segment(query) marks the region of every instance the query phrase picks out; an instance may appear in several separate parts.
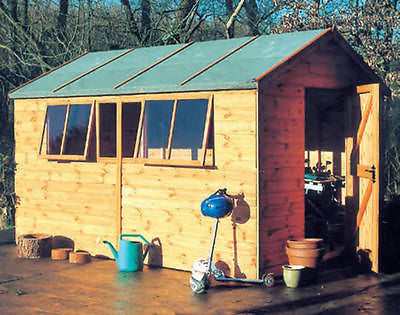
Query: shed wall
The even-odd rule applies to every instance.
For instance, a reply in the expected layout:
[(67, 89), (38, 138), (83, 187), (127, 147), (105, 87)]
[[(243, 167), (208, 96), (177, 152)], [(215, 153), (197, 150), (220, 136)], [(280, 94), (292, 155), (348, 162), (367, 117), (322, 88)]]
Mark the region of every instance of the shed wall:
[[(201, 201), (220, 188), (227, 188), (229, 194), (244, 194), (244, 200), (230, 217), (220, 219), (213, 262), (229, 266), (231, 276), (243, 273), (249, 278), (257, 277), (257, 207), (256, 196), (257, 182), (256, 159), (256, 91), (239, 91), (237, 92), (222, 92), (214, 93), (214, 113), (215, 169), (150, 166), (137, 164), (123, 163), (122, 196), (122, 223), (123, 233), (142, 233), (148, 240), (160, 238), (163, 266), (186, 270), (191, 270), (193, 262), (200, 257), (208, 257), (210, 248), (215, 219), (202, 216), (200, 209)], [(240, 216), (234, 230), (231, 218)], [(155, 252), (155, 256), (159, 255), (160, 247)]]
[[(238, 222), (234, 228), (230, 217), (221, 220), (218, 232), (214, 258), (214, 262), (225, 263), (230, 270), (230, 275), (239, 275), (243, 273), (251, 279), (257, 276), (257, 211), (256, 114), (256, 90), (246, 91), (214, 92), (215, 168), (205, 168), (154, 166), (133, 163), (124, 159), (122, 165), (122, 233), (139, 233), (149, 240), (159, 238), (161, 245), (150, 255), (153, 262), (161, 262), (164, 267), (191, 270), (193, 262), (198, 258), (208, 256), (215, 219), (200, 215), (200, 202), (219, 188), (227, 188), (230, 194), (244, 194), (244, 200), (234, 212)], [(16, 214), (17, 235), (28, 233), (46, 233), (63, 236), (73, 240), (77, 249), (87, 250), (92, 254), (110, 255), (109, 249), (100, 241), (109, 240), (114, 243), (117, 237), (119, 215), (117, 196), (120, 191), (117, 186), (118, 170), (116, 160), (91, 162), (63, 162), (51, 161), (37, 157), (46, 109), (46, 100), (15, 100), (15, 126), (17, 170), (16, 177), (16, 193), (21, 198)], [(71, 99), (73, 104), (83, 99)], [(161, 261), (156, 256), (161, 252)], [(98, 97), (98, 101), (107, 99)]]
[(271, 75), (259, 82), (260, 134), (260, 249), (260, 272), (267, 270), (281, 273), (281, 265), (288, 263), (285, 251), (286, 240), (290, 238), (304, 237), (304, 171), (305, 133), (305, 88), (318, 88), (337, 89), (353, 87), (367, 79), (361, 77), (358, 66), (343, 51), (333, 43), (325, 43), (310, 53), (294, 58)]
[(96, 254), (108, 254), (108, 250), (99, 240), (115, 240), (115, 207), (116, 191), (115, 187), (116, 171), (116, 165), (111, 163), (65, 162), (50, 161), (38, 157), (38, 153), (46, 110), (46, 105), (44, 100), (15, 100), (15, 132), (16, 150), (15, 157), (17, 165), (16, 178), (16, 194), (20, 200), (16, 212), (16, 234), (37, 233), (48, 233), (54, 236), (58, 235), (72, 239), (76, 249), (84, 249)]

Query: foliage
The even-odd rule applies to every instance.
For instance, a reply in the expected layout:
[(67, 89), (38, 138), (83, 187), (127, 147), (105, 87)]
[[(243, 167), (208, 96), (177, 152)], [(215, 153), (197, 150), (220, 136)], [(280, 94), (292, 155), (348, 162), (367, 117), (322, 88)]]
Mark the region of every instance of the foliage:
[[(14, 212), (16, 203), (16, 199), (14, 189), (14, 182), (15, 164), (12, 158), (11, 154), (0, 153), (0, 217), (2, 221), (0, 225), (13, 225)], [(0, 141), (1, 148), (7, 147), (9, 145), (3, 141)]]
[(392, 196), (388, 199), (393, 199), (393, 195), (400, 195), (400, 149), (399, 145), (400, 125), (400, 97), (395, 100), (387, 103), (385, 111), (384, 132), (385, 132), (384, 143), (384, 149), (385, 171), (384, 169), (386, 188), (386, 196)]

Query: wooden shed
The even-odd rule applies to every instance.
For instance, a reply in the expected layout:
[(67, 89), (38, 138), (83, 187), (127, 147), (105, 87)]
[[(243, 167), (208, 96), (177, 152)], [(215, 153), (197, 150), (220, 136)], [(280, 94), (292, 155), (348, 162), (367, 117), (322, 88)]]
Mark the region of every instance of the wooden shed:
[[(322, 30), (124, 50), (86, 53), (10, 92), (15, 107), (16, 173), (16, 194), (21, 198), (16, 214), (16, 235), (38, 232), (64, 236), (73, 240), (76, 248), (87, 250), (92, 254), (111, 255), (101, 240), (116, 242), (120, 233), (139, 233), (149, 240), (156, 240), (149, 263), (189, 271), (195, 259), (208, 255), (214, 221), (200, 213), (200, 202), (219, 188), (227, 188), (229, 194), (240, 195), (232, 217), (221, 220), (215, 251), (216, 260), (230, 269), (230, 275), (255, 278), (265, 271), (280, 272), (282, 264), (286, 263), (285, 242), (288, 238), (305, 236), (305, 158), (332, 159), (332, 172), (346, 179), (343, 199), (349, 220), (346, 229), (348, 235), (356, 234), (356, 239), (349, 237), (350, 245), (368, 250), (374, 271), (379, 271), (379, 209), (382, 193), (379, 184), (382, 165), (380, 158), (381, 112), (382, 85), (377, 77), (334, 28)], [(360, 223), (359, 229), (355, 228), (356, 217)]]

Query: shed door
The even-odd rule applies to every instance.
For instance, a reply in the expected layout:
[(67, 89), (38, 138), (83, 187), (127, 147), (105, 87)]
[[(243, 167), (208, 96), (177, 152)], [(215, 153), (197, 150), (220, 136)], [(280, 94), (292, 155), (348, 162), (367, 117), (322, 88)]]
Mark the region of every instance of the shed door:
[(358, 249), (364, 250), (369, 256), (372, 271), (378, 272), (379, 268), (379, 208), (380, 204), (379, 179), (379, 162), (380, 152), (379, 129), (379, 106), (380, 99), (379, 84), (371, 84), (357, 87), (356, 96), (356, 101), (353, 105), (352, 121), (359, 127), (352, 129), (356, 132), (352, 138), (352, 148), (350, 157), (351, 171), (352, 179), (345, 184), (349, 186), (353, 182), (355, 214), (355, 225), (353, 231), (353, 240), (358, 238)]

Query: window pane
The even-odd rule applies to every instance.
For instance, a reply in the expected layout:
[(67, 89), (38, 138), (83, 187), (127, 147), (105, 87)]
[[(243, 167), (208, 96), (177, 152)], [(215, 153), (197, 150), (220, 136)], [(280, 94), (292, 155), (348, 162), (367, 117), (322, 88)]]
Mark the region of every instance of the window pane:
[(42, 142), (46, 143), (46, 154), (60, 154), (61, 149), (61, 145), (64, 127), (67, 109), (67, 105), (63, 105), (59, 106), (47, 106), (46, 127), (46, 139)]
[(133, 157), (134, 150), (136, 141), (138, 126), (141, 110), (141, 103), (122, 103), (122, 157)]
[(85, 147), (89, 122), (91, 106), (90, 104), (76, 104), (74, 105), (70, 105), (70, 111), (67, 125), (65, 141), (64, 150), (63, 154), (72, 155), (83, 155)]
[(177, 106), (176, 116), (172, 142), (171, 159), (186, 160), (198, 160), (201, 152), (208, 104), (208, 99), (193, 99), (191, 100), (179, 100)]
[(139, 153), (139, 157), (146, 158), (158, 158), (165, 159), (168, 146), (168, 142), (173, 108), (174, 101), (170, 100), (163, 100), (159, 101), (146, 101), (145, 113)]
[(99, 117), (100, 153), (100, 157), (116, 157), (116, 103), (104, 103), (99, 105)]

